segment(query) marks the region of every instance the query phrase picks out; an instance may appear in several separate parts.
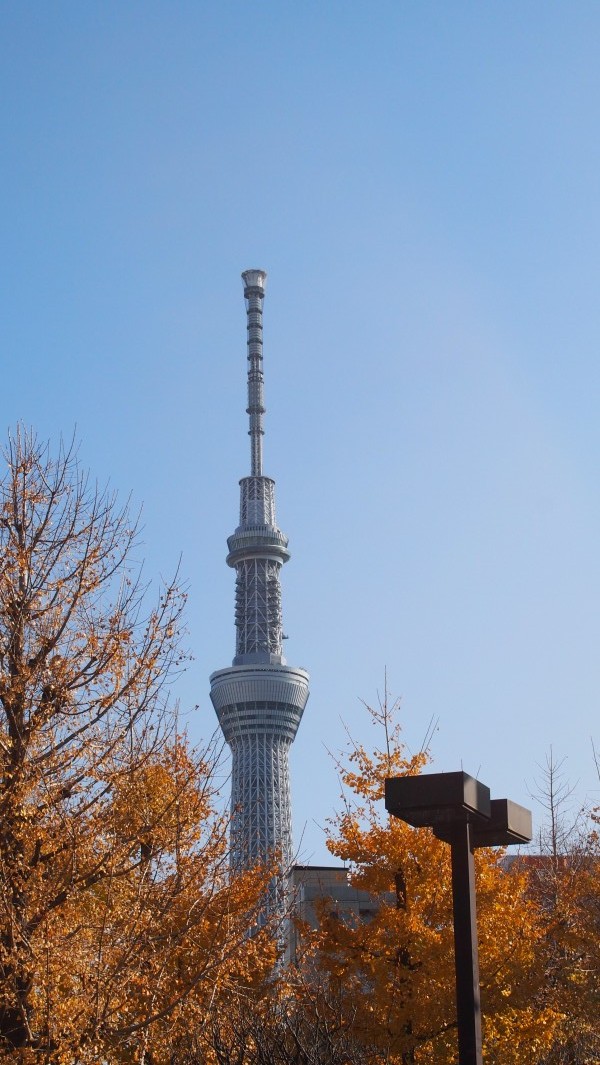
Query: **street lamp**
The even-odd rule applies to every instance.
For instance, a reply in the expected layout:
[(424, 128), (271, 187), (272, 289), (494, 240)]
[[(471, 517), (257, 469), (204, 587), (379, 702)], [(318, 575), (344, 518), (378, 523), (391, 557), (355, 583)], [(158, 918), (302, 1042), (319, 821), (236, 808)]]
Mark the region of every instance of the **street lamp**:
[(481, 1021), (475, 883), (474, 850), (479, 847), (503, 846), (530, 842), (532, 835), (532, 812), (507, 799), (491, 800), (489, 788), (463, 771), (388, 778), (385, 782), (385, 804), (388, 812), (414, 827), (431, 827), (438, 838), (450, 844), (451, 852), (457, 1011), (459, 1051), (459, 1065), (482, 1065)]

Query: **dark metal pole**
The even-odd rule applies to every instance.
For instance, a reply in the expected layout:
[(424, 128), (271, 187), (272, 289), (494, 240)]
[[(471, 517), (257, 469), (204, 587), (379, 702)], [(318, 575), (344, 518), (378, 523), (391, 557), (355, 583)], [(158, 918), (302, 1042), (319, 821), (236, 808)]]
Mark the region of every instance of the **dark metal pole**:
[(457, 1012), (459, 1051), (459, 1065), (482, 1065), (482, 1047), (478, 947), (476, 917), (475, 873), (472, 835), (473, 831), (472, 825), (467, 822), (455, 826), (452, 834), (451, 849)]

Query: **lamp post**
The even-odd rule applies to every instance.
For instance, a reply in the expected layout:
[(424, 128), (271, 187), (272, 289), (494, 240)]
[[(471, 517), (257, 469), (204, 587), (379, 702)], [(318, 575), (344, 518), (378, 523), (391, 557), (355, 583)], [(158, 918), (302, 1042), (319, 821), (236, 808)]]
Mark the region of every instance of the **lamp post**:
[(527, 843), (532, 839), (532, 820), (530, 811), (506, 799), (491, 800), (489, 788), (466, 773), (452, 772), (388, 778), (385, 782), (385, 804), (388, 812), (414, 827), (431, 827), (436, 837), (450, 844), (451, 852), (459, 1065), (482, 1065), (481, 1020), (475, 882), (474, 852), (475, 848)]

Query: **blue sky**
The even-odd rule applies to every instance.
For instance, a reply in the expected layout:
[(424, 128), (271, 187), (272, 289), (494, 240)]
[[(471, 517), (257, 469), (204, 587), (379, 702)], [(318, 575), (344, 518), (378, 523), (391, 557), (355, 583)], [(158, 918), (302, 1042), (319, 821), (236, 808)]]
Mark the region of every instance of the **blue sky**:
[(303, 861), (327, 861), (321, 826), (340, 802), (335, 769), (326, 752), (344, 746), (346, 731), (369, 744), (375, 738), (360, 701), (375, 699), (387, 667), (389, 689), (402, 700), (406, 742), (418, 748), (430, 718), (437, 719), (434, 769), (477, 771), (492, 790), (526, 804), (550, 744), (577, 788), (577, 802), (600, 798), (589, 737), (600, 741), (600, 585), (599, 426), (600, 66), (597, 60), (600, 9), (596, 3), (438, 2), (215, 2), (0, 3), (2, 421), (7, 429), (21, 419), (54, 440), (77, 427), (84, 465), (142, 504), (147, 575), (170, 575), (180, 558), (189, 589), (189, 643), (196, 658), (177, 689), (195, 739), (211, 734), (215, 721), (208, 696), (208, 674), (233, 658), (233, 576), (224, 563), (226, 537), (237, 525), (237, 480), (249, 471), (245, 398), (245, 319), (240, 271), (258, 265), (270, 273), (265, 307), (266, 471), (277, 480), (278, 516), (294, 555), (283, 576), (288, 660), (311, 670), (311, 696), (292, 754), (296, 841)]

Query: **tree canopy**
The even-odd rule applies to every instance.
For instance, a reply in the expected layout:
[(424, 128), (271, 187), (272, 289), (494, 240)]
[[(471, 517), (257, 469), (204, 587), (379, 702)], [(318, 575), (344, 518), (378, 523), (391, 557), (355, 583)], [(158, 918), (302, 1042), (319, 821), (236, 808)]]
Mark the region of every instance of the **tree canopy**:
[[(331, 986), (342, 987), (353, 1030), (370, 1051), (372, 1062), (454, 1062), (457, 1046), (450, 854), (448, 846), (437, 839), (429, 829), (416, 830), (385, 813), (383, 798), (385, 777), (419, 773), (430, 759), (426, 750), (411, 756), (403, 745), (395, 707), (384, 697), (379, 706), (367, 709), (380, 739), (372, 751), (353, 741), (339, 766), (345, 804), (341, 813), (329, 823), (328, 845), (332, 854), (347, 864), (351, 883), (376, 897), (375, 916), (368, 923), (339, 920), (331, 904), (323, 903), (320, 928), (315, 934), (306, 930), (307, 950)], [(506, 872), (501, 849), (485, 849), (477, 851), (477, 898), (485, 1061), (501, 1063), (540, 1061), (551, 1046), (560, 1017), (552, 1002), (541, 999), (545, 973), (539, 957), (546, 929), (542, 908), (531, 894), (526, 871)]]
[(0, 497), (0, 1055), (5, 1061), (167, 1061), (178, 1032), (202, 1025), (223, 994), (255, 985), (271, 969), (275, 952), (267, 931), (247, 941), (264, 885), (259, 875), (228, 879), (226, 823), (214, 810), (212, 776), (215, 747), (193, 752), (181, 734), (169, 698), (169, 683), (184, 661), (181, 640), (184, 594), (174, 581), (163, 587), (150, 609), (135, 554), (136, 524), (112, 494), (98, 489), (80, 469), (74, 448), (61, 448), (56, 456), (32, 434), (21, 429), (9, 441)]

